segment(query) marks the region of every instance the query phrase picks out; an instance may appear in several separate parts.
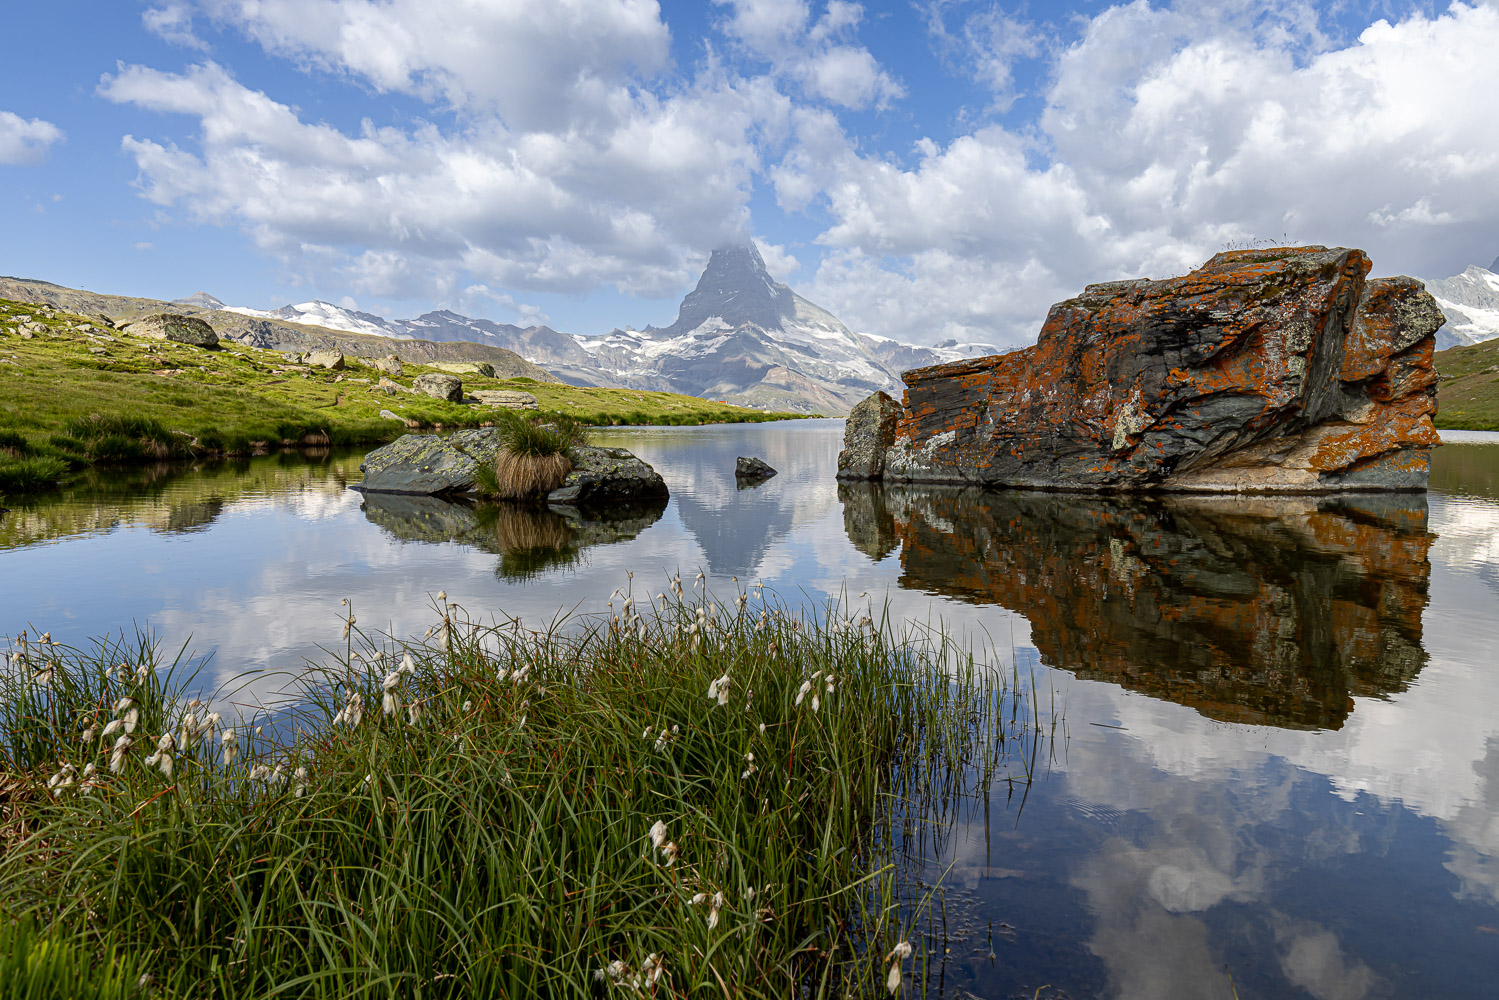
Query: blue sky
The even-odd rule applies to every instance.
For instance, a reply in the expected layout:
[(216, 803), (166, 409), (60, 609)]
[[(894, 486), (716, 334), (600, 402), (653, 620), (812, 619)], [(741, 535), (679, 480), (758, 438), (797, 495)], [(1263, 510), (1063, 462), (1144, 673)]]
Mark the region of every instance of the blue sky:
[(858, 330), (923, 344), (950, 338), (1016, 344), (1032, 339), (1047, 306), (1093, 280), (1183, 273), (1228, 243), (1270, 238), (1368, 248), (1378, 271), (1438, 278), (1499, 255), (1499, 12), (1493, 3), (1275, 2), (997, 3), (955, 0), (855, 4), (838, 0), (557, 0), (544, 4), (506, 0), (153, 0), (145, 3), (56, 1), (7, 9), (9, 38), (48, 40), (0, 64), (0, 272), (102, 291), (170, 299), (204, 289), (233, 304), (270, 307), (315, 297), (399, 317), (442, 306), (507, 322), (544, 322), (577, 334), (669, 321), (714, 245), (754, 236), (777, 275)]

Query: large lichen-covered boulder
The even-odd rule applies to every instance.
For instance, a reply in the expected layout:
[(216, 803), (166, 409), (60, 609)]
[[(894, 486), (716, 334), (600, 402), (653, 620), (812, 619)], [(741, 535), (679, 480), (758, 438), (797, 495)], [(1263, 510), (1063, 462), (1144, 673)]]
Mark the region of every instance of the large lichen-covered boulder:
[(450, 435), (408, 434), (367, 454), (359, 466), (365, 477), (359, 487), (363, 491), (430, 495), (466, 493), (475, 491), (474, 473), (480, 463), (493, 464), (501, 447), (499, 439), (492, 428), (458, 430)]
[(626, 449), (582, 446), (571, 449), (573, 468), (562, 485), (546, 497), (549, 504), (583, 506), (634, 502), (668, 497), (668, 489), (660, 474)]
[(896, 429), (902, 413), (902, 406), (884, 391), (878, 391), (855, 406), (846, 418), (843, 450), (839, 453), (837, 478), (842, 479), (878, 479), (883, 475), (886, 450), (894, 443)]
[(452, 402), (463, 402), (462, 380), (453, 375), (429, 373), (417, 376), (414, 380), (411, 388), (413, 392)]
[(1081, 296), (1053, 306), (1035, 346), (1008, 354), (907, 371), (904, 412), (885, 458), (885, 479), (1076, 490), (1307, 491), (1422, 489), (1427, 481), (1430, 448), (1437, 445), (1434, 335), (1444, 316), (1420, 282), (1407, 277), (1368, 279), (1371, 263), (1360, 249), (1296, 247), (1222, 253), (1182, 278), (1091, 284)]
[(219, 339), (212, 326), (202, 319), (171, 313), (154, 313), (129, 324), (125, 331), (134, 336), (168, 341), (205, 348), (212, 348), (218, 345)]

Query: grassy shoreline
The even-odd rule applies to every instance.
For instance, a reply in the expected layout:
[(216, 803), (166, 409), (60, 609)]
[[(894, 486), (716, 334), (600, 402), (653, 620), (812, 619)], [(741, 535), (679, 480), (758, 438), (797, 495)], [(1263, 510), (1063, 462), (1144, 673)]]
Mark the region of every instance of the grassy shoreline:
[[(93, 465), (130, 465), (164, 460), (261, 454), (275, 449), (380, 444), (412, 429), (478, 426), (494, 420), (494, 409), (452, 403), (408, 392), (385, 393), (377, 386), (382, 377), (408, 389), (416, 376), (441, 369), (406, 363), (400, 375), (390, 376), (360, 358), (346, 357), (346, 370), (337, 372), (299, 363), (285, 354), (225, 341), (215, 350), (135, 337), (104, 327), (100, 318), (74, 315), (45, 306), (0, 300), (0, 375), (7, 390), (0, 398), (0, 496), (48, 488), (69, 473)], [(582, 389), (523, 378), (497, 379), (464, 374), (465, 390), (516, 389), (534, 393), (541, 408), (589, 425), (752, 422), (805, 416), (753, 410), (675, 394), (611, 389)]]
[(750, 587), (725, 605), (676, 581), (658, 598), (618, 592), (606, 615), (555, 622), (537, 633), (507, 619), (482, 625), (447, 603), (425, 641), (402, 643), (360, 632), (351, 612), (343, 656), (302, 677), (300, 707), (276, 723), (209, 718), (208, 707), (185, 699), (191, 678), (161, 670), (148, 640), (80, 652), (33, 642), (0, 684), (4, 854), (0, 854), (0, 925), (17, 928), (16, 960), (0, 940), (0, 977), (43, 947), (59, 967), (37, 996), (144, 994), (96, 989), (103, 954), (125, 956), (164, 996), (803, 996), (884, 995), (894, 946), (912, 936), (920, 907), (900, 885), (899, 833), (949, 812), (970, 779), (985, 788), (1020, 732), (1003, 685), (946, 642), (831, 610), (816, 619), (793, 614)]

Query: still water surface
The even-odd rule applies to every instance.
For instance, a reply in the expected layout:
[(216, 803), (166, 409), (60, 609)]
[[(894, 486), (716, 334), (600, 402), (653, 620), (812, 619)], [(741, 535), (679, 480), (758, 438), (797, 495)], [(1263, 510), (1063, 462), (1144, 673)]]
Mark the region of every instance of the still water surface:
[[(1002, 784), (940, 840), (927, 877), (944, 873), (947, 959), (927, 967), (929, 994), (959, 997), (1251, 998), (1499, 997), (1499, 445), (1480, 435), (1438, 451), (1427, 496), (1263, 499), (1173, 498), (1129, 503), (1075, 497), (836, 485), (840, 421), (742, 427), (619, 430), (602, 436), (656, 465), (672, 491), (670, 503), (584, 521), (549, 513), (486, 513), (421, 499), (361, 497), (357, 456), (287, 457), (103, 478), (0, 517), (0, 631), (45, 630), (74, 645), (105, 631), (149, 625), (163, 642), (209, 654), (209, 687), (248, 670), (293, 669), (337, 642), (346, 597), (365, 627), (412, 635), (433, 621), (429, 596), (441, 588), (476, 615), (495, 609), (541, 622), (573, 607), (598, 611), (633, 569), (637, 590), (657, 591), (670, 573), (703, 571), (720, 597), (741, 581), (762, 580), (790, 603), (841, 595), (992, 643), (1002, 668), (1035, 677), (1044, 727), (1059, 720), (1024, 805)], [(743, 490), (731, 474), (738, 454), (762, 456), (782, 474)]]

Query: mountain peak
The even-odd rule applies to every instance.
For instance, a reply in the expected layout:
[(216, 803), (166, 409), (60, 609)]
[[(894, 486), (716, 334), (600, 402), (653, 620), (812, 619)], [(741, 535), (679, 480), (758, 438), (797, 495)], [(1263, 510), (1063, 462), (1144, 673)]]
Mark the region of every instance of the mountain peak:
[(752, 243), (726, 246), (714, 250), (696, 287), (682, 301), (677, 320), (670, 329), (676, 333), (686, 333), (715, 316), (732, 327), (753, 324), (765, 329), (780, 329), (782, 321), (795, 315), (794, 295), (789, 288), (774, 281), (756, 247)]
[(222, 310), (226, 305), (214, 296), (204, 291), (198, 291), (185, 298), (174, 300), (174, 304), (191, 305), (214, 310)]
[(1488, 270), (1493, 273), (1499, 274), (1499, 257), (1496, 257), (1492, 263), (1489, 266)]

